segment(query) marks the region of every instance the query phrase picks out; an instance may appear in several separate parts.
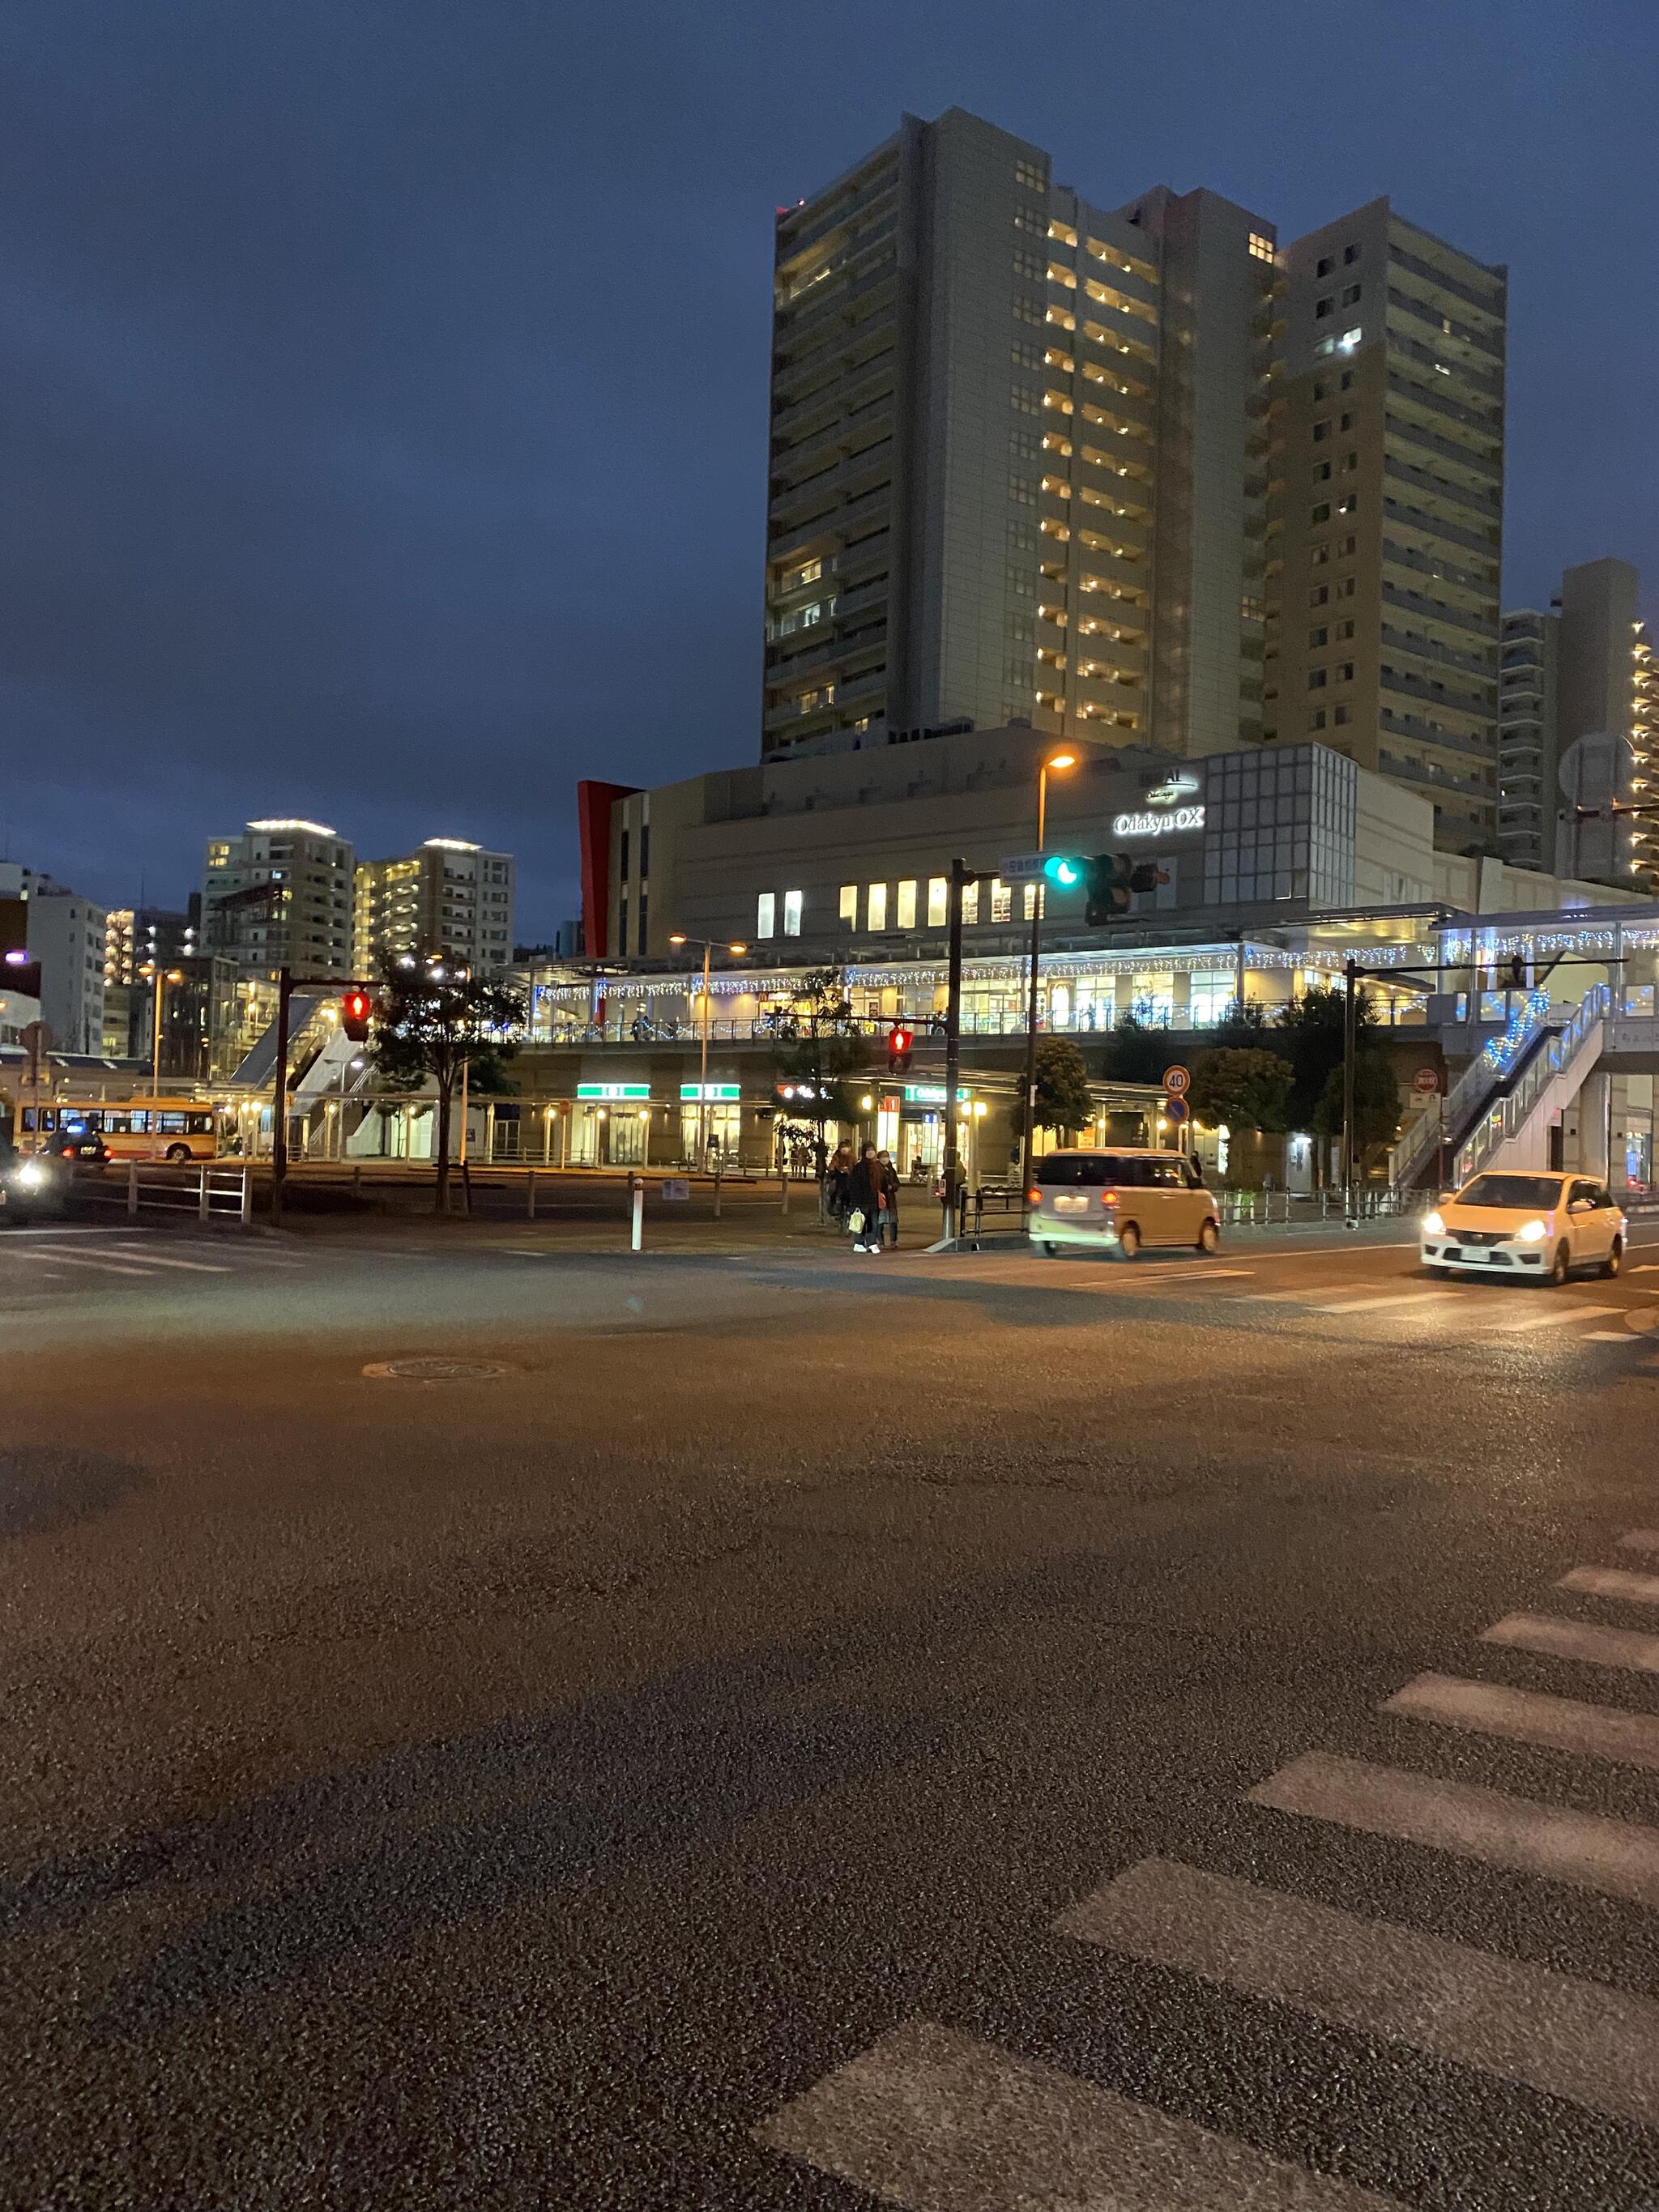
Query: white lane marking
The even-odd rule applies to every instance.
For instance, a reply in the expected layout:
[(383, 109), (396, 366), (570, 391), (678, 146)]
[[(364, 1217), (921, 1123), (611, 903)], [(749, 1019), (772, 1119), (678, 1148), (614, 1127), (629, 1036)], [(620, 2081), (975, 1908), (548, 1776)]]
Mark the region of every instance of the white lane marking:
[(754, 2129), (757, 2142), (913, 2212), (1398, 2212), (1397, 2200), (1287, 2164), (1249, 2145), (924, 2020), (908, 2021)]
[(1628, 1346), (1635, 1340), (1628, 1330), (1593, 1330), (1586, 1333), (1584, 1341), (1620, 1344)]
[(107, 1273), (142, 1279), (153, 1279), (148, 1267), (125, 1265), (78, 1254), (64, 1254), (54, 1255), (53, 1267), (65, 1266), (84, 1267)]
[(1316, 2018), (1370, 2035), (1390, 2038), (1643, 2126), (1659, 2124), (1659, 2002), (1176, 1863), (1150, 1859), (1133, 1867), (1054, 1923), (1060, 1933), (1300, 2008)]
[(1621, 1311), (1617, 1306), (1575, 1304), (1566, 1300), (1552, 1305), (1547, 1310), (1498, 1323), (1504, 1333), (1522, 1333), (1547, 1328), (1571, 1325), (1593, 1318), (1600, 1318)]
[(1381, 1710), (1473, 1732), (1593, 1756), (1646, 1769), (1659, 1770), (1659, 1717), (1489, 1683), (1430, 1673), (1419, 1676), (1380, 1705)]
[(1111, 1281), (1093, 1281), (1058, 1285), (1054, 1287), (1109, 1294), (1133, 1290), (1137, 1285), (1163, 1287), (1185, 1280), (1198, 1285), (1221, 1280), (1248, 1279), (1254, 1270), (1224, 1269), (1205, 1270), (1201, 1278), (1188, 1276), (1185, 1270), (1172, 1273), (1139, 1273), (1131, 1278)]
[(1324, 1315), (1344, 1315), (1435, 1304), (1468, 1304), (1454, 1291), (1430, 1291), (1369, 1297), (1358, 1299), (1317, 1305), (1311, 1310)]
[(1305, 1753), (1245, 1794), (1249, 1802), (1398, 1839), (1659, 1909), (1659, 1830), (1532, 1801), (1477, 1785), (1456, 1783), (1333, 1754)]
[[(130, 1261), (144, 1267), (171, 1267), (197, 1272), (219, 1273), (234, 1272), (230, 1267), (222, 1263), (210, 1263), (161, 1255), (147, 1248), (141, 1251), (118, 1247), (115, 1252), (102, 1252), (97, 1256)], [(76, 1255), (72, 1256), (78, 1261), (82, 1255)]]
[(1636, 1603), (1659, 1604), (1659, 1576), (1644, 1575), (1620, 1569), (1578, 1567), (1559, 1578), (1556, 1587), (1571, 1591), (1621, 1599)]
[(1659, 1635), (1578, 1621), (1559, 1616), (1520, 1613), (1508, 1615), (1482, 1632), (1482, 1641), (1594, 1665), (1659, 1674)]
[(1620, 1547), (1645, 1553), (1659, 1553), (1659, 1529), (1636, 1529), (1628, 1532), (1620, 1539)]

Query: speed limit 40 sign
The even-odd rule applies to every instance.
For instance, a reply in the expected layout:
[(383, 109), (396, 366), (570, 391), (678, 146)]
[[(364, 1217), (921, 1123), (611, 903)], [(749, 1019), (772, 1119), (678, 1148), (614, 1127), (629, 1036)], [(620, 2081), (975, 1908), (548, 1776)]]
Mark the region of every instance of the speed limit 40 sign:
[(1184, 1066), (1176, 1064), (1165, 1070), (1162, 1079), (1164, 1091), (1171, 1097), (1182, 1097), (1188, 1089), (1191, 1079), (1190, 1071)]

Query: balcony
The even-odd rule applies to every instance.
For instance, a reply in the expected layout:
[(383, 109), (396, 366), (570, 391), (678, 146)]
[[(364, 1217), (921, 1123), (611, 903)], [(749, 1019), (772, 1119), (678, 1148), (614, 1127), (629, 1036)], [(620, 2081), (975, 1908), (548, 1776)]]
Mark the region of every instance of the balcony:
[(822, 544), (827, 545), (845, 538), (860, 525), (886, 514), (890, 502), (890, 486), (884, 486), (878, 491), (818, 517), (769, 544), (768, 560), (774, 562), (787, 561)]
[(1430, 638), (1403, 631), (1384, 623), (1381, 632), (1382, 644), (1406, 654), (1460, 670), (1490, 685), (1494, 674), (1489, 664), (1474, 654), (1442, 645)]
[[(1501, 478), (1502, 449), (1492, 449), (1486, 453), (1437, 434), (1403, 415), (1390, 411), (1385, 416), (1385, 433), (1446, 459), (1487, 482)], [(1495, 495), (1488, 493), (1483, 495), (1495, 501)]]
[(1495, 769), (1497, 758), (1496, 744), (1479, 742), (1443, 728), (1437, 728), (1422, 718), (1384, 705), (1379, 710), (1379, 726), (1428, 747), (1446, 750)]
[[(1396, 313), (1428, 326), (1441, 341), (1451, 340), (1474, 348), (1485, 362), (1500, 364), (1503, 359), (1502, 347), (1489, 331), (1441, 314), (1429, 304), (1390, 284), (1386, 295), (1390, 315)], [(1449, 332), (1442, 325), (1449, 319), (1452, 326)]]
[(1409, 781), (1433, 793), (1462, 795), (1475, 799), (1486, 808), (1494, 805), (1494, 794), (1476, 779), (1419, 765), (1379, 749), (1378, 758), (1379, 772), (1390, 778)]
[[(1403, 527), (1415, 529), (1433, 539), (1453, 543), (1475, 553), (1497, 556), (1499, 543), (1497, 532), (1484, 535), (1449, 520), (1431, 511), (1385, 495), (1383, 502), (1384, 512)], [(1396, 464), (1385, 464), (1389, 475), (1395, 474)]]
[(1478, 608), (1470, 611), (1470, 619), (1478, 617), (1484, 632), (1495, 639), (1498, 634), (1498, 616), (1492, 614), (1489, 633), (1486, 629), (1486, 609), (1496, 596), (1498, 581), (1496, 573), (1486, 574), (1465, 570), (1449, 564), (1445, 559), (1404, 545), (1384, 536), (1382, 549), (1382, 561), (1427, 577), (1439, 586), (1468, 593), (1480, 602)]
[(1396, 667), (1389, 673), (1390, 664), (1379, 670), (1379, 682), (1383, 690), (1402, 693), (1479, 723), (1496, 723), (1497, 706), (1495, 691), (1487, 697), (1476, 693), (1437, 687), (1431, 681)]
[(1443, 477), (1389, 451), (1385, 459), (1385, 474), (1395, 480), (1407, 482), (1429, 499), (1455, 508), (1454, 519), (1462, 524), (1470, 516), (1500, 522), (1503, 505), (1498, 496), (1468, 488)]
[(800, 228), (790, 230), (791, 216), (781, 218), (775, 247), (777, 268), (785, 269), (815, 244), (896, 191), (900, 176), (896, 159), (893, 158), (864, 185), (826, 210), (815, 215), (810, 207), (799, 211)]
[(1502, 286), (1492, 294), (1484, 294), (1399, 245), (1391, 236), (1389, 248), (1390, 265), (1397, 264), (1455, 299), (1462, 301), (1502, 325), (1505, 317), (1506, 294)]
[(1501, 373), (1486, 371), (1449, 350), (1437, 350), (1413, 334), (1411, 329), (1404, 326), (1404, 318), (1396, 323), (1391, 316), (1390, 329), (1394, 348), (1422, 363), (1438, 377), (1443, 368), (1451, 373), (1448, 380), (1454, 392), (1460, 380), (1478, 391), (1489, 393), (1501, 405), (1504, 384)]

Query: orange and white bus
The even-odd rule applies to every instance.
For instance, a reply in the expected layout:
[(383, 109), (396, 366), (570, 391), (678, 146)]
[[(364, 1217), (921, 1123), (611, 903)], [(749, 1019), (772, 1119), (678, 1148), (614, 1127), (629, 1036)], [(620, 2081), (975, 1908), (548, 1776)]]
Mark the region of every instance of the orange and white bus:
[(180, 1162), (216, 1158), (218, 1152), (218, 1117), (213, 1106), (196, 1102), (146, 1098), (128, 1100), (59, 1100), (50, 1105), (21, 1105), (16, 1116), (21, 1150), (54, 1150), (54, 1140), (81, 1128), (101, 1138), (112, 1158)]

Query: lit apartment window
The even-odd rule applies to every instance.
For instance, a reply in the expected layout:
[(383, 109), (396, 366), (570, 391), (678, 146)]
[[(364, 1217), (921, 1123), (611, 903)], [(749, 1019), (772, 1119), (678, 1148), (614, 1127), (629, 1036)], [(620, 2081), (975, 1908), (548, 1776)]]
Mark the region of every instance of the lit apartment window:
[(1337, 350), (1348, 353), (1357, 348), (1363, 339), (1363, 326), (1354, 326), (1344, 331), (1337, 342)]
[(1274, 258), (1274, 247), (1272, 240), (1259, 234), (1250, 233), (1248, 238), (1248, 251), (1250, 257), (1272, 264)]
[(838, 911), (840, 921), (856, 928), (858, 903), (858, 887), (854, 883), (842, 885), (840, 890)]
[(936, 928), (947, 926), (949, 885), (947, 878), (934, 878), (928, 880), (927, 913), (927, 927)]
[(882, 883), (870, 884), (867, 890), (866, 926), (871, 931), (884, 931), (887, 927), (887, 884)]
[(786, 890), (783, 903), (783, 934), (787, 937), (800, 937), (804, 894), (799, 890)]
[(917, 879), (907, 879), (897, 884), (896, 926), (900, 930), (914, 930), (916, 926), (917, 898)]
[(756, 933), (758, 939), (772, 939), (775, 934), (775, 895), (770, 892), (758, 894), (757, 902)]

